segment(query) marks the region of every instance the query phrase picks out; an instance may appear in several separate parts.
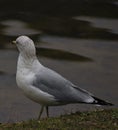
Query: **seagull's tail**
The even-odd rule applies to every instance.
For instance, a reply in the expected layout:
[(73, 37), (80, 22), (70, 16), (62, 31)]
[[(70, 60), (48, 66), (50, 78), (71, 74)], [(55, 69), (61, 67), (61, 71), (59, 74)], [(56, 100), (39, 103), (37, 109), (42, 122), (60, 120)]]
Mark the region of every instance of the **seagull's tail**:
[(92, 104), (101, 105), (103, 105), (112, 106), (113, 104), (106, 101), (100, 99), (93, 96), (91, 96), (95, 99), (94, 100)]

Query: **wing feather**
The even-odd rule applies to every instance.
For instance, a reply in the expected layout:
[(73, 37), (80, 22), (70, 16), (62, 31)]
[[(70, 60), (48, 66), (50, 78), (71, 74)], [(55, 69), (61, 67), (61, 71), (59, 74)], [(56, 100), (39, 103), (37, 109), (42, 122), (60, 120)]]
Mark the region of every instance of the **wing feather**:
[(83, 89), (79, 88), (63, 77), (59, 74), (52, 70), (45, 67), (40, 71), (40, 72), (35, 75), (35, 79), (33, 83), (33, 87), (34, 86), (47, 93), (54, 96), (57, 101), (57, 102), (66, 103), (64, 104), (69, 103), (76, 103), (81, 102), (81, 103), (85, 102), (90, 101), (89, 99), (93, 100), (93, 98), (92, 98), (90, 93)]

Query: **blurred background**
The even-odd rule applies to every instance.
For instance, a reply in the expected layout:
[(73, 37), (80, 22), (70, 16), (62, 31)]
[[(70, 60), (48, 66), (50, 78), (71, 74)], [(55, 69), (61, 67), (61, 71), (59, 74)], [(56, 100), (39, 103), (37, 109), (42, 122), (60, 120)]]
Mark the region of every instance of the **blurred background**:
[[(49, 0), (22, 0), (18, 1), (14, 0), (0, 0), (0, 122), (13, 122), (37, 118), (39, 113), (40, 105), (33, 102), (25, 97), (20, 89), (16, 85), (15, 77), (18, 53), (17, 48), (10, 43), (14, 40), (21, 35), (26, 35), (33, 39), (37, 48), (37, 54), (39, 59), (42, 64), (56, 71), (65, 77), (70, 80), (75, 84), (93, 93), (98, 97), (113, 103), (115, 108), (118, 108), (118, 0)], [(52, 107), (50, 109), (50, 116), (54, 117), (78, 111), (88, 111), (106, 107), (96, 107), (92, 105), (71, 104), (71, 105)], [(45, 113), (43, 113), (43, 117), (45, 117)]]

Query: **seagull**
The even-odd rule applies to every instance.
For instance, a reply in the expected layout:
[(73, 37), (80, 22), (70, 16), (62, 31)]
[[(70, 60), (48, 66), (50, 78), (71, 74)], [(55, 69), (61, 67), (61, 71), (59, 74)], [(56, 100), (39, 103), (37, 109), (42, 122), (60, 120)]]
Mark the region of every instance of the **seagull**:
[(47, 117), (49, 117), (48, 107), (50, 106), (54, 106), (70, 104), (79, 103), (92, 104), (101, 105), (105, 105), (109, 106), (113, 105), (113, 104), (98, 98), (89, 92), (75, 85), (70, 81), (65, 78), (56, 72), (42, 65), (39, 61), (36, 55), (36, 49), (34, 43), (29, 37), (25, 36), (20, 36), (14, 41), (13, 42), (17, 47), (19, 51), (19, 55), (17, 63), (16, 82), (18, 87), (22, 90), (27, 97), (35, 102), (39, 103), (41, 105), (41, 109), (38, 118), (39, 120), (41, 116), (45, 106), (46, 109)]

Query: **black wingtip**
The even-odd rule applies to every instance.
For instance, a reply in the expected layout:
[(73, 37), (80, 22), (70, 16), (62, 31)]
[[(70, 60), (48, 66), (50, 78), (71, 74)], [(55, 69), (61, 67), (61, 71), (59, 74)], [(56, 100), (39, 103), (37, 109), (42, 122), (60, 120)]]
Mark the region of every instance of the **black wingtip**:
[(102, 105), (113, 106), (114, 104), (108, 102), (100, 99), (93, 96), (91, 96), (95, 99), (93, 103), (94, 104)]

